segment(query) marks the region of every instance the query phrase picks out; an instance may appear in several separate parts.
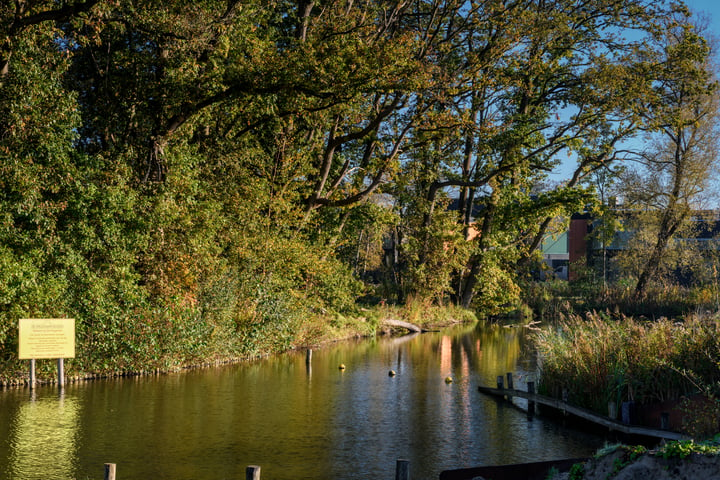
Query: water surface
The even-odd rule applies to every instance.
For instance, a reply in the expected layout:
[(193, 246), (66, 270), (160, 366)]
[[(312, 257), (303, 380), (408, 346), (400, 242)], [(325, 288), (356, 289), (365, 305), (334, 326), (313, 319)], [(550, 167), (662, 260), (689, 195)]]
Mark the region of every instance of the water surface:
[(303, 351), (243, 364), (154, 377), (107, 380), (68, 385), (61, 396), (54, 387), (39, 387), (34, 395), (24, 388), (0, 391), (0, 478), (16, 480), (102, 479), (103, 463), (116, 463), (118, 479), (218, 480), (243, 478), (246, 465), (261, 465), (263, 480), (304, 479), (393, 479), (396, 459), (410, 459), (412, 479), (437, 479), (441, 470), (486, 465), (557, 459), (589, 455), (602, 444), (604, 439), (536, 417), (532, 421), (519, 409), (479, 394), (476, 385), (493, 385), (498, 374), (516, 371), (515, 386), (522, 389), (535, 367), (522, 329), (478, 325), (401, 338), (382, 338), (345, 343), (314, 350), (312, 365), (307, 368)]

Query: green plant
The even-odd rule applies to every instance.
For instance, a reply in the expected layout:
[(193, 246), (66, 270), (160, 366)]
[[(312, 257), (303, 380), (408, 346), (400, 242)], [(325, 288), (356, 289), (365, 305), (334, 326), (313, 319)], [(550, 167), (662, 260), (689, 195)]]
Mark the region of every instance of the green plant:
[(560, 473), (558, 469), (554, 466), (549, 469), (549, 470), (545, 478), (545, 480), (552, 480), (556, 478), (559, 474)]
[(576, 463), (570, 468), (568, 480), (581, 480), (584, 478), (585, 470), (585, 463)]
[[(633, 446), (621, 444), (614, 444), (605, 447), (596, 453), (595, 458), (598, 459), (619, 451), (619, 455), (613, 460), (613, 467), (607, 478), (613, 478), (623, 469), (635, 461), (648, 451), (644, 446), (639, 445)], [(583, 478), (581, 476), (574, 478)], [(568, 477), (571, 479), (574, 477)]]
[(622, 469), (626, 467), (629, 463), (622, 458), (616, 458), (613, 462), (613, 468), (612, 472), (608, 475), (608, 479), (616, 476)]
[(694, 453), (705, 455), (718, 455), (720, 452), (720, 446), (702, 442), (700, 443), (696, 443), (692, 440), (680, 440), (676, 441), (668, 442), (657, 450), (656, 455), (666, 459), (675, 458), (683, 459)]
[(619, 448), (622, 447), (622, 444), (618, 443), (614, 444), (606, 444), (595, 453), (594, 458), (597, 459), (610, 454), (614, 452)]

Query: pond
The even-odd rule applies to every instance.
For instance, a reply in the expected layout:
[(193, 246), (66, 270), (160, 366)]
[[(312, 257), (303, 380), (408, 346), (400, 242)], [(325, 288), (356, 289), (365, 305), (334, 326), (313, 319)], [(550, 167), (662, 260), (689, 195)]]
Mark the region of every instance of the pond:
[(102, 479), (104, 463), (117, 463), (117, 479), (219, 480), (244, 478), (247, 465), (261, 465), (263, 480), (304, 479), (393, 479), (396, 459), (409, 459), (412, 479), (437, 479), (442, 470), (488, 465), (588, 456), (603, 444), (603, 438), (538, 417), (530, 420), (521, 409), (479, 394), (477, 385), (494, 385), (496, 376), (515, 371), (515, 388), (523, 388), (536, 369), (524, 329), (480, 324), (411, 336), (344, 342), (314, 350), (310, 367), (303, 351), (224, 367), (190, 370), (178, 374), (93, 381), (67, 385), (62, 394), (53, 386), (39, 386), (33, 394), (27, 388), (0, 390), (0, 478), (19, 480)]

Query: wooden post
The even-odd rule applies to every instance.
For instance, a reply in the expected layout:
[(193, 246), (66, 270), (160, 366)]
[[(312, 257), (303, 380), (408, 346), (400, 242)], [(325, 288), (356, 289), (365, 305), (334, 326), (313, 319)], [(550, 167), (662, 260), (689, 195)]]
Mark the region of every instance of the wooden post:
[[(527, 381), (527, 392), (534, 395), (535, 393), (535, 382), (531, 381)], [(532, 416), (535, 412), (535, 402), (533, 401), (528, 400), (528, 415)]]
[[(513, 373), (509, 371), (506, 375), (507, 383), (507, 388), (510, 389), (514, 389), (513, 378)], [(511, 395), (507, 395), (507, 397), (508, 401), (512, 401), (512, 397)]]
[(668, 430), (669, 428), (669, 413), (667, 412), (661, 412), (660, 423), (660, 428), (663, 430)]
[(396, 463), (396, 473), (395, 480), (410, 480), (410, 464), (409, 460), (398, 459)]
[(30, 359), (30, 369), (29, 376), (30, 374), (29, 385), (31, 390), (35, 388), (36, 384), (36, 360), (34, 359)]
[(498, 376), (497, 377), (497, 389), (502, 390), (504, 389), (503, 383), (504, 385), (504, 379), (502, 375)]
[(261, 467), (252, 465), (246, 468), (246, 480), (260, 480), (261, 476)]
[(63, 389), (65, 379), (64, 376), (64, 359), (60, 357), (57, 361), (58, 375), (58, 384), (60, 389)]
[(104, 480), (116, 480), (116, 464), (112, 463), (106, 463), (104, 466)]
[(616, 402), (612, 401), (608, 402), (608, 417), (613, 420), (617, 420), (617, 406)]
[(308, 349), (306, 353), (306, 365), (311, 365), (312, 359), (312, 349)]
[[(561, 392), (562, 400), (563, 404), (567, 404), (569, 395), (566, 387), (563, 387)], [(565, 408), (563, 408), (563, 415), (567, 417), (567, 412)]]

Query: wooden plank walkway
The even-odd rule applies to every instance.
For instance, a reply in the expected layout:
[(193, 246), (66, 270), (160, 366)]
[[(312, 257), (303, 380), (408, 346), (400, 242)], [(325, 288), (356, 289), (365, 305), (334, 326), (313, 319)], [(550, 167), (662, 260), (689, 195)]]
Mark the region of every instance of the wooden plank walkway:
[(478, 390), (482, 393), (490, 395), (503, 397), (507, 396), (524, 398), (531, 402), (548, 406), (568, 413), (584, 419), (609, 428), (609, 429), (632, 435), (640, 435), (671, 440), (678, 440), (690, 438), (680, 433), (667, 430), (656, 429), (642, 426), (629, 425), (605, 416), (599, 415), (587, 409), (571, 405), (558, 399), (537, 394), (509, 388), (495, 388), (479, 386)]
[(495, 480), (545, 480), (548, 476), (548, 472), (554, 468), (560, 473), (568, 472), (574, 464), (587, 462), (588, 458), (574, 458), (557, 460), (517, 464), (493, 466), (486, 466), (442, 471), (439, 476), (439, 480), (471, 480), (479, 477)]

